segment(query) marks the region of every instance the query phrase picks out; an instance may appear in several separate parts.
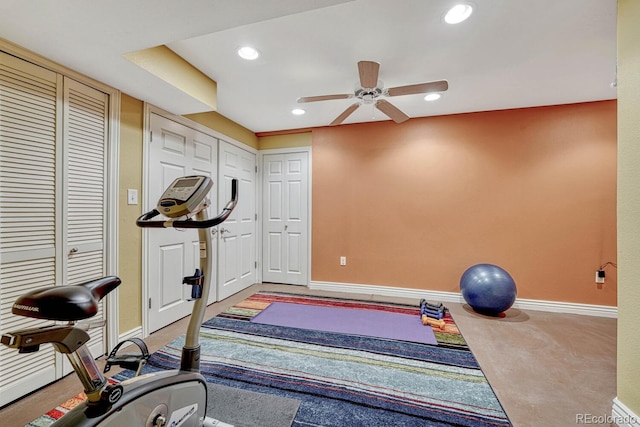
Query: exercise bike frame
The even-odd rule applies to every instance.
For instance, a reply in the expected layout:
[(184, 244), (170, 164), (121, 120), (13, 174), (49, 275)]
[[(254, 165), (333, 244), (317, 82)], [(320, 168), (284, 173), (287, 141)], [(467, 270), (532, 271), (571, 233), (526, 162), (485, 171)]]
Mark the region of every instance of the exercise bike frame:
[[(231, 183), (231, 199), (216, 217), (207, 220), (206, 213), (206, 205), (196, 214), (196, 221), (188, 220), (180, 220), (152, 221), (150, 220), (160, 214), (156, 209), (140, 216), (135, 223), (141, 228), (178, 228), (182, 229), (193, 228), (198, 228), (200, 251), (200, 267), (203, 277), (208, 278), (211, 271), (212, 261), (210, 256), (211, 250), (211, 238), (208, 229), (218, 225), (226, 220), (237, 204), (238, 196), (238, 179), (233, 179)], [(209, 281), (203, 279), (202, 294), (195, 302), (187, 330), (185, 344), (183, 348), (181, 359), (181, 370), (199, 372), (200, 349), (199, 340), (199, 330), (203, 320), (210, 290)]]

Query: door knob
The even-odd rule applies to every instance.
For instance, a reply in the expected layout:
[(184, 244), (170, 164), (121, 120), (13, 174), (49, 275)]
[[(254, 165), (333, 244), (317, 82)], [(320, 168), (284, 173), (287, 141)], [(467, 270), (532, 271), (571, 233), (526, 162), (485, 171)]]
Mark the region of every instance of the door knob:
[(69, 252), (69, 255), (74, 254), (79, 252), (79, 249), (76, 247), (72, 248)]

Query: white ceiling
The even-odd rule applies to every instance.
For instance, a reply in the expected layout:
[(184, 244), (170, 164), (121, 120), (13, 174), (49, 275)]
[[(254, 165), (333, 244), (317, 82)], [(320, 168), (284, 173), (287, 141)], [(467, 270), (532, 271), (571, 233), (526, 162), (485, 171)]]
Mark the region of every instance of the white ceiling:
[[(416, 117), (614, 99), (617, 91), (611, 85), (616, 73), (616, 0), (470, 0), (476, 9), (469, 20), (455, 26), (444, 23), (441, 16), (455, 0), (120, 0), (98, 1), (76, 0), (0, 0), (0, 37), (177, 115), (206, 111), (210, 108), (121, 57), (126, 53), (164, 44), (218, 83), (218, 112), (256, 133), (327, 125), (354, 101), (349, 99), (296, 104), (297, 97), (353, 92), (358, 80), (357, 60), (368, 60), (380, 62), (380, 77), (386, 88), (443, 79), (449, 81), (449, 89), (439, 101), (425, 102), (422, 95), (407, 95), (387, 99), (411, 117)], [(364, 104), (343, 123), (389, 120), (382, 113)], [(262, 57), (252, 62), (241, 60), (234, 51), (245, 43), (261, 50)], [(304, 116), (292, 116), (291, 109), (302, 106), (307, 112)]]

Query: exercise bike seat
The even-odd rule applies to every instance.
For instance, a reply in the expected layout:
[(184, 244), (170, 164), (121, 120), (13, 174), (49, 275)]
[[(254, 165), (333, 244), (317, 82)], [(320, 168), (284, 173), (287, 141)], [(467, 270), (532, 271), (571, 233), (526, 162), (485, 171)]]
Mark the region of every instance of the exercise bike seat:
[(119, 285), (121, 281), (118, 277), (109, 276), (76, 285), (64, 286), (52, 286), (35, 290), (20, 296), (12, 306), (12, 313), (18, 315), (34, 318), (58, 321), (75, 321), (88, 318), (97, 314), (100, 300)]

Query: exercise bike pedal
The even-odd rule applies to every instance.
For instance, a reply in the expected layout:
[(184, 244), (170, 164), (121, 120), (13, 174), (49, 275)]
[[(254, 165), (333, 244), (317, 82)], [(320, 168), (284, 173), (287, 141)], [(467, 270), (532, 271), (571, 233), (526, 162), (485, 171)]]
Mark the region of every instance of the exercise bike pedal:
[[(135, 376), (138, 376), (146, 363), (150, 356), (147, 346), (140, 338), (131, 338), (120, 342), (116, 346), (111, 352), (108, 357), (103, 372), (106, 373), (111, 369), (111, 366), (119, 366), (126, 369), (132, 370), (136, 372)], [(122, 354), (116, 354), (125, 343), (134, 343), (140, 350), (140, 354), (132, 354), (128, 353)]]

